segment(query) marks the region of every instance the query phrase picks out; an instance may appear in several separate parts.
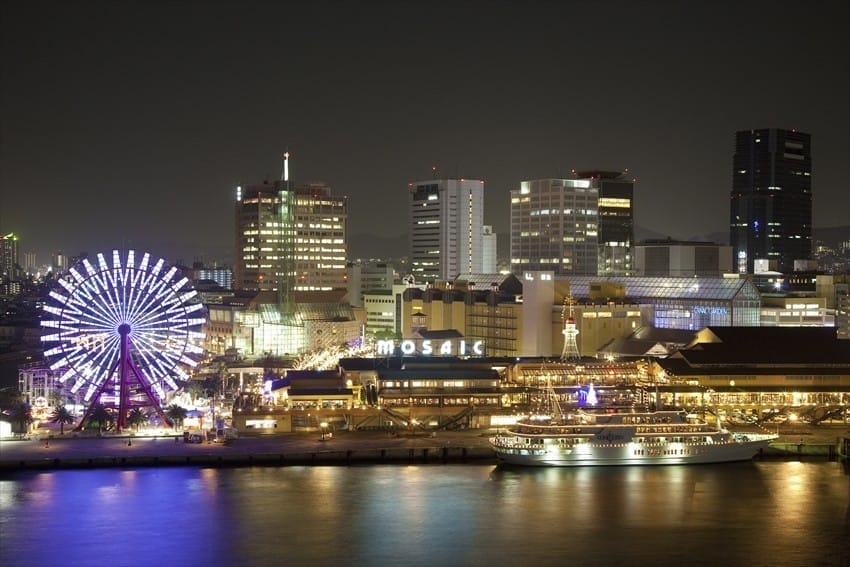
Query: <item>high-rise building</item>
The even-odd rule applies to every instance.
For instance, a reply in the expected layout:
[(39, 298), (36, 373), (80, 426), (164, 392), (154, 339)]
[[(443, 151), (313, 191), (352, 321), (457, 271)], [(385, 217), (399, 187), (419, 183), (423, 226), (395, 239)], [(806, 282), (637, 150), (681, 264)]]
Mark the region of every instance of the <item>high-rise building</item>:
[(37, 270), (36, 252), (24, 252), (23, 255), (24, 260), (23, 263), (23, 269), (26, 274), (35, 274)]
[(409, 183), (409, 211), (410, 239), (409, 243), (411, 271), (417, 283), (452, 279), (461, 273), (479, 273), (483, 271), (483, 235), (484, 181), (476, 179), (434, 179)]
[(730, 216), (730, 239), (736, 271), (740, 273), (754, 273), (754, 260), (767, 260), (772, 270), (789, 272), (793, 270), (795, 260), (811, 259), (812, 253), (812, 207), (811, 174), (812, 168), (810, 135), (794, 130), (761, 129), (737, 131), (733, 167)]
[(592, 187), (598, 188), (598, 243), (597, 274), (601, 276), (621, 276), (634, 274), (634, 222), (633, 213), (634, 179), (626, 176), (627, 172), (614, 172), (594, 170), (576, 173), (576, 179), (589, 179)]
[(497, 248), (497, 234), (493, 230), (491, 225), (485, 225), (483, 228), (482, 242), (483, 250), (482, 273), (498, 273)]
[(598, 263), (598, 208), (599, 187), (589, 179), (549, 179), (521, 181), (520, 189), (511, 191), (510, 263), (512, 274), (534, 271), (551, 271), (557, 275), (596, 275)]
[(237, 187), (235, 212), (236, 254), (234, 288), (240, 290), (273, 291), (308, 291), (346, 289), (347, 196), (333, 197), (329, 187), (318, 183), (304, 184), (288, 190), (288, 180)]
[(279, 184), (266, 181), (260, 184), (241, 186), (236, 188), (235, 222), (235, 241), (234, 290), (268, 291), (277, 290), (284, 272), (280, 251), (282, 239), (281, 232), (280, 205), (281, 201)]
[(295, 270), (296, 279), (294, 290), (333, 290), (346, 288), (347, 224), (348, 213), (347, 196), (332, 196), (330, 187), (319, 182), (295, 186), (294, 226)]
[(10, 233), (5, 235), (0, 235), (0, 282), (4, 282), (17, 281), (19, 276), (18, 255), (18, 236), (14, 233)]
[(53, 253), (51, 260), (51, 269), (54, 275), (63, 274), (68, 268), (68, 256), (61, 251), (56, 251), (58, 252)]

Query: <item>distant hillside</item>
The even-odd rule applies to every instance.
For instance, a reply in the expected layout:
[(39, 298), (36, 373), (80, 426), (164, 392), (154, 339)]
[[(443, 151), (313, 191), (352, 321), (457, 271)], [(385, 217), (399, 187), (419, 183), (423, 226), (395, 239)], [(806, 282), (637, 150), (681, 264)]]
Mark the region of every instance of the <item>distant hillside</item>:
[(813, 239), (816, 241), (832, 247), (837, 247), (842, 242), (850, 240), (850, 225), (843, 225), (845, 226), (829, 227), (815, 227), (813, 230)]
[[(813, 227), (813, 241), (821, 242), (829, 246), (836, 247), (842, 242), (850, 240), (850, 225), (833, 227)], [(702, 235), (669, 235), (672, 239), (685, 240), (709, 241), (724, 245), (729, 244), (729, 231), (715, 232)], [(648, 239), (659, 239), (667, 238), (668, 235), (655, 232), (638, 226), (635, 230), (637, 243)]]
[[(406, 256), (408, 252), (407, 233), (388, 237), (362, 233), (349, 236), (349, 258), (398, 258)], [(635, 226), (635, 233), (636, 242), (652, 239), (663, 239), (709, 241), (725, 245), (729, 243), (729, 231), (695, 235), (669, 234), (655, 231), (641, 226)], [(843, 226), (814, 228), (813, 234), (814, 240), (835, 247), (841, 242), (850, 240), (850, 225)], [(497, 233), (497, 252), (500, 259), (505, 259), (509, 257), (510, 234), (506, 232)]]

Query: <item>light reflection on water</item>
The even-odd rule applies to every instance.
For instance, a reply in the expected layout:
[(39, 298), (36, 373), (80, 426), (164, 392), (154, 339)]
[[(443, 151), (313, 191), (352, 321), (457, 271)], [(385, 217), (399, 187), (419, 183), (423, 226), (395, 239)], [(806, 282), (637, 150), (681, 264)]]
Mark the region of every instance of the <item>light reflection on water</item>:
[(200, 565), (509, 565), (531, 563), (538, 565), (850, 565), (850, 479), (838, 463), (782, 461), (707, 466), (511, 469), (474, 465), (248, 468), (226, 469), (175, 468), (76, 470), (16, 474), (0, 479), (0, 565)]

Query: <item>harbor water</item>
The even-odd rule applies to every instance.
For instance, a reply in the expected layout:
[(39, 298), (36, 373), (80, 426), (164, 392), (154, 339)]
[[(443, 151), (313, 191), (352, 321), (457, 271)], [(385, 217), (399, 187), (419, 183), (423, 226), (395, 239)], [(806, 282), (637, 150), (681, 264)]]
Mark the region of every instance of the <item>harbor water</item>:
[(769, 460), (717, 465), (693, 466), (519, 469), (477, 464), (259, 467), (229, 468), (163, 467), (11, 472), (0, 477), (0, 566), (124, 566), (435, 565), (575, 565), (850, 566), (850, 478), (842, 462)]

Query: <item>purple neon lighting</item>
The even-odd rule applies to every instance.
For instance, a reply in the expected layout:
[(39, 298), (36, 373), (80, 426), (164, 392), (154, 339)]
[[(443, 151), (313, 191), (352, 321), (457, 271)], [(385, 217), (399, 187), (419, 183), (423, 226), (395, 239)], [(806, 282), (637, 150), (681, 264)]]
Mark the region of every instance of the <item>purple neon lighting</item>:
[(174, 266), (163, 272), (164, 262), (161, 258), (154, 263), (147, 252), (138, 258), (133, 250), (124, 256), (117, 250), (112, 252), (110, 261), (102, 254), (97, 254), (95, 264), (86, 259), (71, 269), (50, 294), (51, 304), (45, 306), (41, 325), (51, 331), (41, 338), (52, 370), (62, 369), (61, 383), (73, 378), (72, 392), (84, 390), (86, 403), (113, 373), (119, 361), (121, 338), (118, 329), (121, 324), (130, 325), (129, 340), (132, 360), (141, 371), (152, 390), (162, 399), (166, 391), (179, 388), (174, 378), (188, 379), (186, 368), (194, 368), (203, 353), (200, 343), (205, 336), (199, 329), (206, 321), (196, 291), (186, 287), (190, 280), (181, 276), (177, 281), (178, 271)]

